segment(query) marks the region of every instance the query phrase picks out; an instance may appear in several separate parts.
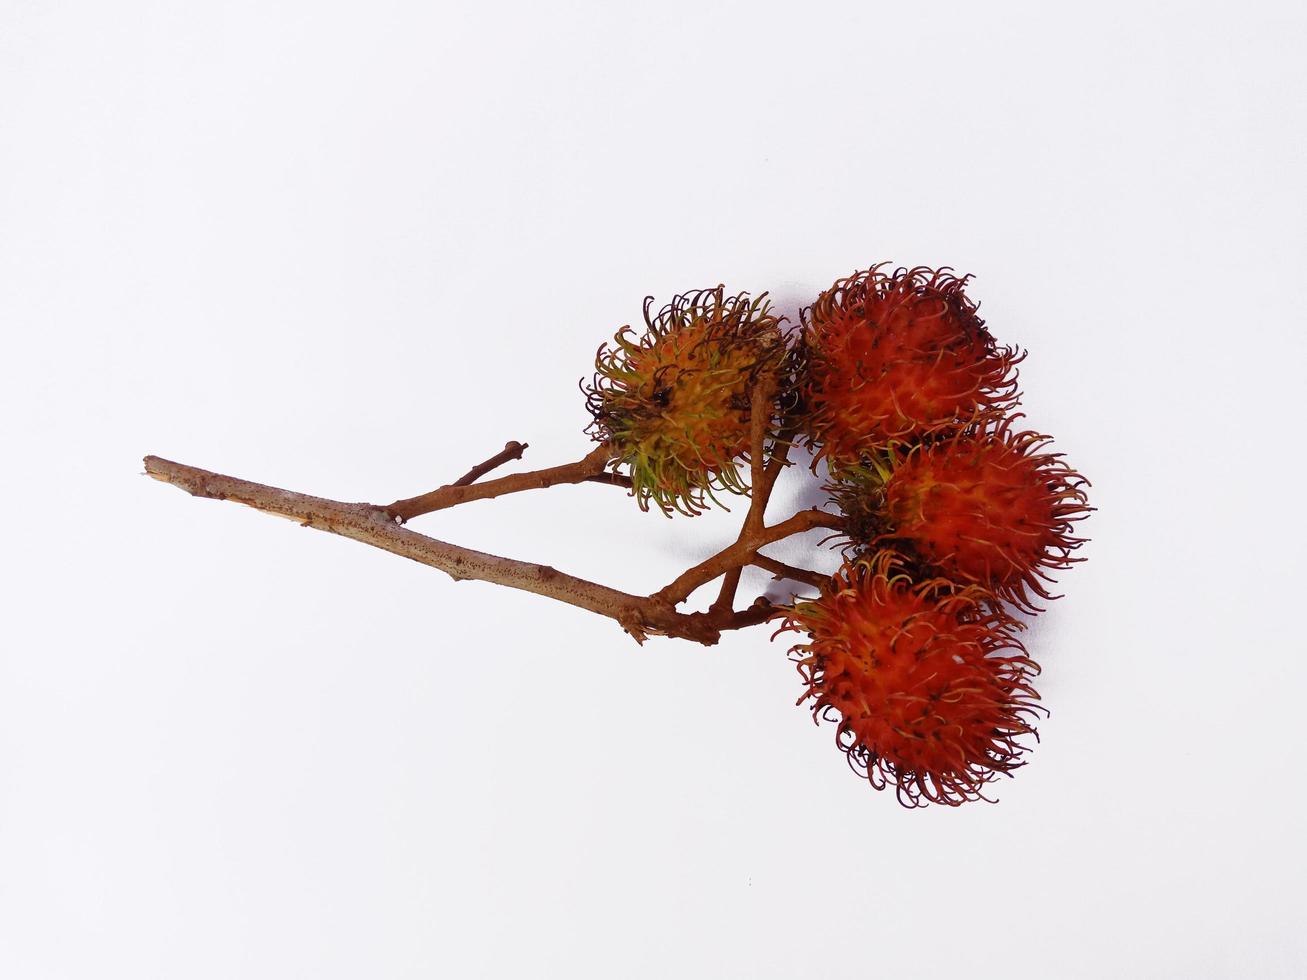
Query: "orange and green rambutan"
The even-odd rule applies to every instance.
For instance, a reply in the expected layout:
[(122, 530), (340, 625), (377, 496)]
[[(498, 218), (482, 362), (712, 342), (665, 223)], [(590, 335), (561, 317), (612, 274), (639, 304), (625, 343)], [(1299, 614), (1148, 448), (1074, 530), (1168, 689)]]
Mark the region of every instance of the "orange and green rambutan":
[[(765, 294), (727, 296), (720, 287), (679, 295), (653, 316), (651, 297), (645, 301), (645, 329), (640, 335), (627, 326), (597, 352), (595, 378), (585, 390), (593, 421), (588, 432), (613, 446), (615, 467), (628, 467), (637, 502), (646, 510), (651, 501), (667, 514), (676, 511), (693, 516), (705, 509), (717, 490), (747, 495), (748, 483), (735, 464), (749, 457), (754, 393), (762, 385), (771, 414), (786, 384), (787, 338), (780, 319), (772, 314)], [(765, 420), (772, 435), (773, 418)]]
[(1049, 574), (1080, 560), (1072, 554), (1086, 540), (1073, 534), (1075, 523), (1087, 516), (1086, 480), (1063, 461), (1061, 454), (1046, 451), (1050, 437), (1014, 428), (1012, 418), (887, 454), (871, 471), (855, 467), (833, 485), (833, 496), (849, 516), (849, 538), (864, 550), (882, 546), (900, 551), (935, 574), (958, 583), (982, 586), (1001, 599), (1030, 611), (1038, 610), (1033, 600), (1055, 598), (1048, 592)]
[(937, 580), (913, 583), (897, 556), (884, 552), (872, 560), (846, 564), (817, 599), (796, 604), (788, 613), (783, 628), (807, 633), (808, 640), (790, 651), (807, 688), (799, 703), (810, 699), (815, 719), (835, 722), (837, 744), (847, 755), (851, 766), (879, 789), (893, 783), (900, 801), (911, 807), (930, 802), (952, 805), (984, 798), (986, 783), (1021, 766), (1022, 737), (1035, 734), (1032, 722), (1039, 710), (1031, 681), (1038, 670), (1015, 637), (1018, 626), (987, 602), (983, 591)]
[(956, 277), (947, 269), (912, 268), (888, 272), (883, 264), (835, 282), (804, 314), (803, 342), (809, 360), (804, 395), (807, 408), (807, 433), (817, 451), (817, 459), (826, 458), (833, 464), (852, 463), (891, 444), (965, 426), (979, 418), (1000, 415), (1017, 403), (1016, 365), (1022, 357), (1015, 350), (997, 345), (965, 291), (969, 277)]

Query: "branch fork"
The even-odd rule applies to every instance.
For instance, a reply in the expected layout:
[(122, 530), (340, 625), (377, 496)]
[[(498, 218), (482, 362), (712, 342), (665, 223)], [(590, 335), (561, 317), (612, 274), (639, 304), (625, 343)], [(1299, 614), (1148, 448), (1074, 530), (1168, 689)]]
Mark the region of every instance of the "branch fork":
[[(808, 586), (819, 587), (826, 577), (761, 555), (759, 548), (815, 527), (840, 528), (839, 517), (816, 509), (804, 510), (775, 525), (765, 526), (764, 516), (774, 483), (787, 462), (790, 432), (783, 427), (769, 447), (765, 446), (771, 391), (761, 384), (753, 392), (750, 463), (753, 495), (737, 540), (650, 595), (638, 596), (573, 576), (550, 566), (488, 554), (415, 532), (405, 525), (417, 517), (473, 501), (568, 484), (594, 482), (630, 488), (629, 478), (607, 470), (614, 457), (612, 447), (603, 443), (576, 462), (481, 481), (491, 471), (521, 458), (528, 444), (514, 441), (458, 479), (429, 492), (383, 505), (343, 502), (263, 485), (153, 456), (144, 457), (145, 474), (199, 497), (233, 501), (396, 554), (445, 572), (456, 581), (479, 580), (545, 596), (611, 618), (641, 644), (648, 635), (674, 636), (711, 646), (723, 632), (763, 623), (778, 611), (763, 595), (737, 610), (736, 597), (742, 568), (752, 565)], [(685, 612), (678, 609), (696, 589), (722, 576), (720, 595), (705, 612)]]

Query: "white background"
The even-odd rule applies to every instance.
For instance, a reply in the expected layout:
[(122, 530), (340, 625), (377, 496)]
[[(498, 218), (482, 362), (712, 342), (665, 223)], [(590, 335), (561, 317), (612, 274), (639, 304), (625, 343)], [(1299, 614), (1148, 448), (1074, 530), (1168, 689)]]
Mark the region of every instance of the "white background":
[[(0, 702), (0, 976), (11, 977), (1289, 977), (1307, 974), (1304, 891), (1303, 399), (1307, 24), (1301, 4), (782, 4), (62, 3), (0, 2), (0, 302), (5, 534)], [(146, 452), (337, 499), (387, 500), (429, 489), (516, 438), (540, 467), (587, 451), (578, 383), (600, 342), (638, 315), (642, 298), (715, 283), (772, 294), (790, 314), (836, 277), (882, 259), (975, 272), (974, 294), (997, 337), (1031, 350), (1023, 369), (1028, 417), (1094, 482), (1088, 558), (1029, 636), (1051, 714), (1029, 767), (998, 786), (1000, 804), (908, 812), (860, 783), (796, 699), (800, 680), (764, 627), (707, 648), (663, 640), (638, 648), (607, 620), (532, 596), (467, 582), (233, 505), (195, 500), (139, 475)], [(725, 542), (739, 513), (690, 521), (640, 513), (617, 489), (589, 485), (466, 507), (415, 524), (434, 535), (647, 592)]]

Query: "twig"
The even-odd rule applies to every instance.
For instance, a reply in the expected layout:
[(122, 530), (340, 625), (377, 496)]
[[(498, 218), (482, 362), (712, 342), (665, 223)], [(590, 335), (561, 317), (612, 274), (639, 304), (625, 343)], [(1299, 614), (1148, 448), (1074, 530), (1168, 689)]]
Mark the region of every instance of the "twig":
[[(147, 475), (199, 497), (234, 501), (314, 528), (355, 540), (441, 570), (456, 580), (480, 580), (545, 596), (613, 619), (640, 643), (649, 635), (664, 635), (692, 640), (708, 645), (716, 643), (722, 631), (747, 627), (768, 620), (777, 610), (762, 596), (745, 610), (721, 608), (702, 613), (681, 613), (661, 595), (636, 596), (561, 572), (553, 567), (491, 555), (428, 537), (400, 525), (390, 509), (367, 503), (346, 503), (267, 486), (147, 455), (143, 461)], [(599, 449), (586, 459), (598, 457)]]
[(743, 536), (731, 545), (688, 570), (654, 595), (674, 604), (684, 602), (697, 588), (734, 568), (752, 563), (758, 548), (817, 527), (843, 528), (843, 521), (835, 515), (815, 509), (810, 509), (799, 512), (779, 524)]
[(527, 448), (528, 444), (510, 440), (505, 446), (503, 450), (474, 467), (461, 477), (453, 482), (450, 486), (465, 486), (476, 482), (482, 476), (501, 465), (510, 461), (520, 459)]
[[(770, 488), (764, 485), (766, 433), (771, 421), (771, 403), (775, 388), (774, 383), (758, 382), (751, 391), (750, 442), (751, 500), (736, 542), (756, 533), (763, 525), (763, 518), (770, 495)], [(709, 610), (728, 609), (733, 607), (741, 576), (742, 564), (725, 571), (719, 593)]]
[(765, 440), (772, 418), (772, 400), (775, 390), (775, 382), (757, 381), (751, 393), (750, 459), (751, 479), (751, 501), (740, 536), (755, 532), (763, 526), (765, 510), (770, 496), (770, 490), (765, 481), (765, 470), (767, 462), (765, 454)]
[[(842, 530), (844, 524), (838, 517), (813, 510), (803, 522), (793, 525), (788, 521), (769, 530), (764, 525), (765, 512), (777, 479), (787, 464), (788, 456), (797, 427), (790, 413), (783, 417), (768, 452), (764, 455), (765, 436), (772, 419), (771, 405), (775, 392), (774, 385), (759, 383), (751, 393), (750, 459), (751, 477), (751, 502), (737, 539), (733, 545), (688, 571), (657, 594), (677, 604), (686, 600), (695, 589), (718, 575), (724, 576), (718, 595), (709, 611), (732, 608), (744, 565), (774, 561), (758, 554), (756, 549), (779, 538), (768, 536), (777, 531), (783, 537), (818, 525)], [(826, 579), (812, 572), (806, 572), (808, 577), (794, 580), (819, 585)], [(789, 526), (797, 526), (799, 530), (788, 530)]]
[(778, 431), (776, 437), (772, 440), (768, 463), (764, 471), (761, 482), (767, 494), (770, 495), (780, 474), (788, 464), (789, 453), (793, 446), (793, 440), (798, 431), (797, 425), (791, 420), (787, 420)]
[(585, 478), (585, 482), (591, 482), (611, 485), (629, 489), (633, 489), (633, 482), (630, 477), (624, 474), (605, 471), (600, 473), (589, 476)]
[(584, 482), (601, 473), (613, 453), (605, 443), (579, 461), (549, 468), (512, 475), (481, 483), (447, 485), (418, 496), (396, 501), (383, 508), (390, 516), (404, 522), (425, 514), (474, 500), (491, 498), (520, 491), (545, 488), (560, 484)]
[(724, 574), (718, 597), (709, 609), (728, 609), (733, 607), (741, 576), (743, 566), (738, 566), (729, 570)]
[(808, 569), (797, 567), (761, 554), (755, 554), (751, 560), (751, 564), (767, 571), (772, 572), (777, 579), (788, 579), (815, 587), (820, 589), (829, 582), (831, 577)]

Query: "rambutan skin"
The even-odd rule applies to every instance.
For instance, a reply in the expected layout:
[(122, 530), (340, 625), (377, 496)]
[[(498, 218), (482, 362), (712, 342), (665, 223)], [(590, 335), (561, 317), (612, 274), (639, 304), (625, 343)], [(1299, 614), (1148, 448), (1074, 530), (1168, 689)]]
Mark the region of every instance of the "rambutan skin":
[(835, 721), (837, 745), (847, 754), (851, 766), (879, 789), (894, 783), (900, 802), (909, 807), (932, 802), (953, 806), (981, 798), (988, 782), (1023, 765), (1021, 737), (1035, 734), (1032, 722), (1039, 709), (1031, 680), (1038, 671), (1015, 636), (1020, 626), (986, 602), (983, 591), (936, 580), (912, 583), (897, 556), (885, 552), (873, 560), (846, 564), (817, 599), (794, 606), (781, 629), (807, 632), (809, 640), (790, 651), (807, 688), (799, 703), (811, 699), (814, 719)]
[(757, 385), (767, 386), (771, 407), (781, 387), (788, 340), (780, 319), (771, 314), (767, 296), (729, 295), (720, 287), (677, 296), (654, 316), (651, 297), (645, 300), (645, 331), (638, 336), (628, 325), (598, 351), (594, 379), (584, 390), (593, 420), (588, 430), (596, 440), (610, 442), (615, 452), (615, 467), (628, 466), (636, 499), (643, 510), (652, 502), (667, 514), (677, 511), (692, 516), (705, 509), (717, 490), (746, 495), (750, 489), (734, 465), (750, 452), (753, 394)]
[(873, 543), (908, 552), (942, 576), (958, 583), (979, 585), (1028, 611), (1038, 611), (1032, 600), (1055, 598), (1046, 590), (1050, 571), (1065, 569), (1078, 560), (1072, 553), (1086, 540), (1073, 535), (1073, 525), (1087, 516), (1086, 480), (1063, 461), (1061, 454), (1043, 451), (1051, 437), (1028, 431), (1016, 431), (1010, 419), (915, 447), (895, 460), (881, 492), (882, 531)]
[(900, 268), (888, 273), (884, 263), (835, 282), (803, 315), (803, 340), (809, 361), (804, 397), (807, 407), (807, 432), (817, 450), (816, 459), (827, 458), (833, 463), (855, 463), (865, 454), (941, 431), (960, 428), (980, 418), (1000, 416), (1017, 403), (1016, 366), (1024, 356), (1010, 348), (997, 346), (965, 291), (969, 277), (955, 277), (949, 269)]

